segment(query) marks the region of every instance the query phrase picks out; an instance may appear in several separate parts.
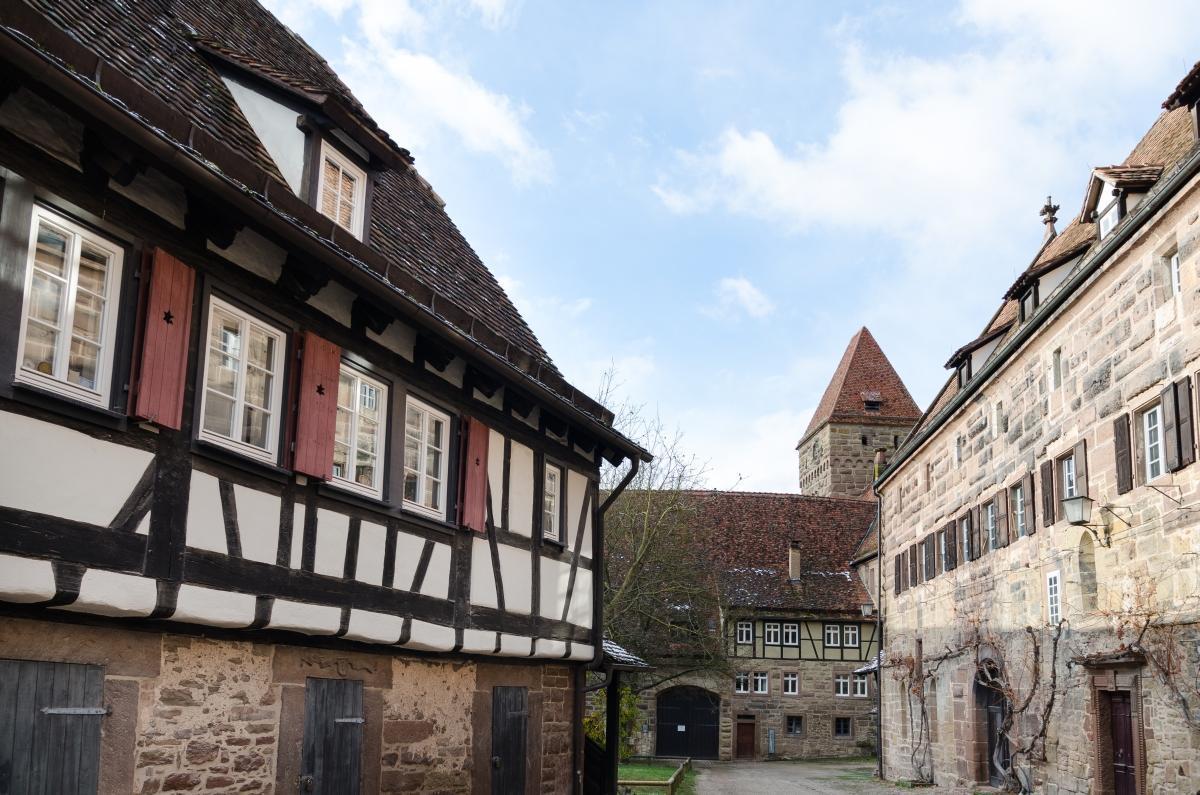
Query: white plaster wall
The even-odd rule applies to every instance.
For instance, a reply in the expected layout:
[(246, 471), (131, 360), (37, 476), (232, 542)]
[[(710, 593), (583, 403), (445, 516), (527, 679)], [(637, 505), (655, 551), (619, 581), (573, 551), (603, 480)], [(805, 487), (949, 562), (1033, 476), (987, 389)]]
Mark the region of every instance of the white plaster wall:
[(567, 646), (565, 641), (546, 639), (537, 639), (535, 656), (543, 658), (562, 658), (566, 653)]
[(304, 167), (306, 135), (297, 127), (298, 108), (288, 106), (264, 95), (232, 76), (226, 75), (223, 80), (265, 148), (270, 155), (289, 186), (299, 195)]
[(294, 503), (290, 559), (290, 567), (294, 569), (300, 569), (302, 564), (304, 528), (307, 508), (303, 503)]
[(55, 580), (52, 565), (50, 561), (0, 554), (0, 597), (3, 601), (19, 603), (32, 603), (48, 600), (56, 594)]
[(398, 532), (397, 537), (393, 583), (396, 589), (411, 591), (414, 577), (425, 542), (423, 538), (404, 532)]
[(455, 632), (453, 628), (413, 619), (411, 626), (409, 642), (403, 645), (412, 648), (433, 651), (448, 651), (453, 648), (455, 640)]
[(360, 525), (356, 579), (374, 585), (381, 585), (383, 580), (384, 557), (386, 541), (386, 530), (384, 526), (363, 521)]
[(534, 483), (534, 455), (532, 449), (513, 440), (511, 446), (510, 469), (510, 479), (509, 530), (528, 537), (532, 536), (532, 527)]
[(500, 654), (503, 656), (526, 657), (532, 653), (533, 649), (533, 639), (528, 637), (508, 634), (501, 634), (501, 649)]
[(593, 603), (592, 593), (593, 583), (592, 571), (579, 567), (576, 572), (576, 579), (567, 616), (568, 622), (584, 627), (591, 628), (593, 615), (592, 613)]
[(187, 205), (186, 194), (181, 185), (153, 167), (149, 167), (145, 171), (138, 174), (128, 186), (122, 186), (114, 181), (109, 180), (109, 188), (157, 214), (178, 228), (184, 228)]
[(446, 599), (449, 591), (449, 584), (451, 553), (450, 545), (438, 543), (434, 547), (420, 593), (442, 599)]
[(236, 235), (232, 244), (227, 249), (220, 249), (210, 242), (206, 246), (211, 251), (257, 275), (273, 283), (280, 277), (288, 253), (249, 228), (242, 230)]
[(497, 549), (501, 569), (506, 611), (521, 614), (531, 613), (532, 587), (532, 564), (530, 551), (505, 544), (500, 544)]
[(495, 652), (497, 633), (493, 631), (485, 631), (473, 629), (465, 629), (463, 633), (463, 640), (462, 651), (466, 653), (483, 653), (490, 654)]
[(171, 619), (176, 621), (222, 627), (239, 628), (249, 626), (253, 621), (255, 612), (256, 600), (255, 595), (212, 589), (183, 583), (179, 590), (176, 609)]
[(369, 611), (352, 609), (345, 638), (374, 643), (394, 644), (398, 641), (402, 631), (403, 623), (403, 618), (396, 616)]
[(575, 661), (584, 661), (593, 659), (595, 655), (595, 647), (590, 645), (573, 644), (568, 659)]
[(473, 538), (472, 552), (470, 602), (474, 605), (497, 608), (498, 602), (495, 586), (495, 580), (490, 551), (490, 546), (486, 538)]
[(66, 610), (116, 617), (146, 617), (154, 611), (157, 598), (156, 580), (133, 575), (93, 568), (87, 570), (83, 576), (78, 597), (74, 603), (61, 607)]
[(346, 515), (323, 509), (318, 509), (314, 565), (314, 571), (319, 574), (341, 578), (345, 571), (345, 559), (349, 520)]
[(591, 558), (592, 535), (591, 522), (592, 510), (589, 509), (584, 519), (582, 530), (579, 529), (579, 519), (584, 499), (590, 487), (590, 480), (582, 474), (572, 470), (567, 470), (567, 494), (568, 498), (567, 517), (567, 527), (571, 530), (570, 548), (574, 548), (577, 534), (581, 531), (583, 536), (579, 549), (582, 557)]
[(277, 560), (281, 500), (278, 496), (238, 485), (234, 485), (234, 501), (236, 506), (239, 535), (243, 557), (249, 560), (271, 564), (275, 564)]
[(540, 560), (540, 614), (544, 617), (558, 619), (562, 616), (570, 574), (570, 564), (544, 557)]
[(313, 635), (336, 633), (340, 626), (341, 611), (339, 607), (315, 605), (280, 599), (275, 599), (268, 628), (290, 630)]
[(186, 544), (190, 547), (228, 554), (220, 496), (218, 479), (199, 470), (192, 470), (186, 530)]
[(499, 527), (502, 520), (503, 480), (504, 436), (491, 429), (489, 433), (488, 462), (488, 477), (492, 516), (495, 524)]
[(351, 309), (355, 294), (340, 284), (331, 280), (327, 285), (307, 301), (309, 305), (322, 312), (332, 319), (347, 327), (351, 326)]
[(382, 334), (377, 334), (368, 329), (366, 333), (369, 338), (410, 361), (414, 359), (414, 351), (416, 332), (414, 328), (398, 321), (392, 321)]
[(0, 415), (0, 482), (0, 505), (105, 526), (111, 522), (152, 459), (152, 455), (146, 451), (98, 440), (63, 426), (3, 411)]

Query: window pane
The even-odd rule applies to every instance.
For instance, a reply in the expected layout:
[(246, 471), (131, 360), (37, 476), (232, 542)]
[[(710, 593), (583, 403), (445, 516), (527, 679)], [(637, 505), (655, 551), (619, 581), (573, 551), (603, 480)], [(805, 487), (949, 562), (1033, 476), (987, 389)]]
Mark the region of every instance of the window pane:
[(260, 448), (268, 449), (268, 437), (269, 413), (257, 409), (247, 405), (244, 409), (243, 420), (242, 441)]
[(104, 298), (106, 291), (106, 277), (108, 269), (108, 255), (84, 241), (81, 247), (78, 280), (78, 287)]
[(218, 310), (213, 312), (213, 318), (211, 334), (211, 344), (219, 351), (238, 359), (242, 356), (241, 345), (241, 325), (238, 319)]
[(37, 319), (54, 326), (58, 326), (61, 322), (60, 315), (63, 302), (63, 283), (35, 271), (32, 278), (28, 312), (29, 317)]
[(209, 391), (206, 397), (203, 424), (204, 429), (223, 436), (231, 437), (233, 432), (232, 427), (233, 421), (234, 401), (218, 393)]
[(418, 444), (416, 440), (411, 437), (406, 437), (405, 444), (405, 466), (406, 470), (416, 471), (418, 466), (419, 456)]
[(321, 202), (321, 212), (329, 218), (337, 218), (338, 193), (340, 184), (340, 169), (331, 160), (325, 159), (324, 164), (323, 187)]
[(67, 381), (89, 389), (96, 389), (97, 370), (99, 357), (99, 347), (86, 341), (74, 340), (71, 345), (71, 350), (68, 362)]
[(441, 474), (441, 469), (442, 453), (431, 448), (426, 450), (426, 463), (425, 474), (434, 477), (439, 477)]
[(251, 328), (249, 335), (249, 363), (269, 372), (274, 372), (275, 338), (256, 328)]
[(210, 357), (206, 383), (207, 387), (230, 397), (236, 395), (238, 373), (237, 372), (238, 362), (232, 357), (214, 352)]
[(272, 409), (271, 398), (272, 377), (268, 372), (252, 366), (247, 368), (245, 393), (244, 398), (247, 404), (260, 408), (268, 410)]
[(440, 495), (441, 485), (438, 481), (431, 477), (426, 477), (425, 482), (425, 489), (424, 502), (425, 506), (436, 511), (441, 508), (441, 500)]
[(439, 450), (443, 448), (443, 443), (444, 421), (430, 417), (430, 424), (429, 435), (427, 443)]
[(355, 379), (347, 373), (343, 372), (339, 374), (338, 397), (338, 406), (353, 410), (355, 406), (353, 400)]
[(417, 501), (417, 493), (418, 477), (416, 473), (410, 471), (405, 473), (404, 486), (404, 499), (413, 502)]
[(336, 410), (335, 429), (335, 442), (344, 446), (348, 447), (351, 442), (352, 413), (340, 407)]
[(93, 342), (99, 342), (102, 324), (104, 301), (98, 297), (81, 291), (76, 294), (76, 302), (73, 323), (73, 331), (75, 335)]
[(349, 449), (347, 445), (339, 441), (335, 441), (334, 445), (333, 466), (333, 475), (343, 479), (348, 478)]
[(58, 336), (56, 332), (37, 322), (29, 321), (27, 325), (25, 344), (22, 363), (25, 368), (47, 375), (53, 375), (56, 358), (55, 349)]
[(67, 237), (42, 223), (39, 228), (36, 251), (34, 257), (36, 266), (55, 276), (65, 277)]
[(359, 451), (356, 458), (356, 468), (355, 481), (360, 484), (366, 486), (373, 487), (375, 483), (375, 456)]
[(360, 418), (357, 441), (357, 446), (359, 451), (372, 455), (376, 453), (376, 444), (378, 427), (376, 423)]
[(377, 421), (379, 412), (378, 408), (380, 391), (377, 387), (365, 382), (360, 383), (359, 409), (360, 413), (363, 417), (373, 421)]

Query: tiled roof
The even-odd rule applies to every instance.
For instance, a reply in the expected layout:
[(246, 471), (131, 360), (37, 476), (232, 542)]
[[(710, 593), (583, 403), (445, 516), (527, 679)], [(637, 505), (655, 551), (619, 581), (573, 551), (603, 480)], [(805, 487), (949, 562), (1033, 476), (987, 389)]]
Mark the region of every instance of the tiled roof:
[(865, 560), (875, 556), (878, 552), (878, 542), (877, 523), (873, 520), (864, 533), (859, 543), (851, 555), (851, 561), (856, 562)]
[[(733, 607), (821, 612), (857, 612), (871, 600), (848, 565), (865, 530), (875, 518), (877, 504), (863, 500), (787, 494), (726, 491), (694, 492), (696, 525), (703, 528), (717, 572), (724, 606)], [(790, 549), (795, 544), (801, 551), (802, 569), (794, 580), (790, 575)]]
[(1138, 186), (1147, 187), (1153, 184), (1161, 176), (1163, 169), (1161, 165), (1127, 165), (1102, 167), (1095, 169), (1096, 173), (1107, 181), (1111, 182), (1118, 187), (1134, 187)]
[[(805, 439), (828, 421), (878, 422), (899, 421), (915, 421), (921, 416), (921, 412), (899, 376), (867, 328), (863, 326), (851, 339), (828, 386), (803, 436)], [(864, 403), (868, 397), (882, 402), (879, 411), (868, 411)]]
[(1184, 106), (1195, 100), (1200, 93), (1200, 62), (1197, 62), (1184, 77), (1162, 105), (1163, 109), (1174, 110)]

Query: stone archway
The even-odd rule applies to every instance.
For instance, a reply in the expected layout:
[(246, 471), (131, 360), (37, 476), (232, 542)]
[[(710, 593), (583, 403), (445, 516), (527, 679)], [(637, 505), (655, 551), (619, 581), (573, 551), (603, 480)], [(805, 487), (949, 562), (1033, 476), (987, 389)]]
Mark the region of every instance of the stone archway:
[(699, 687), (684, 685), (664, 690), (657, 695), (656, 704), (657, 719), (656, 756), (687, 757), (702, 759), (717, 759), (719, 754), (720, 696), (713, 692)]

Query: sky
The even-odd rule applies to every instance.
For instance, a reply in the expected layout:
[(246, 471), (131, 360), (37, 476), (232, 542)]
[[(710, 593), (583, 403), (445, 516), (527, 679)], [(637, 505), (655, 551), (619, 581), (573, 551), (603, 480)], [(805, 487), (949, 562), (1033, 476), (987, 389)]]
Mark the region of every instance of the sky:
[(595, 394), (605, 370), (614, 367), (621, 397), (658, 414), (706, 466), (704, 481), (713, 488), (795, 492), (795, 449), (851, 335), (869, 327), (923, 409), (949, 377), (942, 364), (957, 347), (981, 333), (1007, 288), (1035, 255), (1044, 233), (1038, 213), (1048, 194), (1061, 206), (1059, 229), (1078, 213), (1091, 167), (1120, 162), (1160, 112), (1161, 103), (1200, 55), (1200, 3), (1014, 0), (902, 3), (505, 0), (267, 0), (266, 4), (325, 57), (378, 122), (412, 153), (453, 219), (517, 305), (567, 380)]

